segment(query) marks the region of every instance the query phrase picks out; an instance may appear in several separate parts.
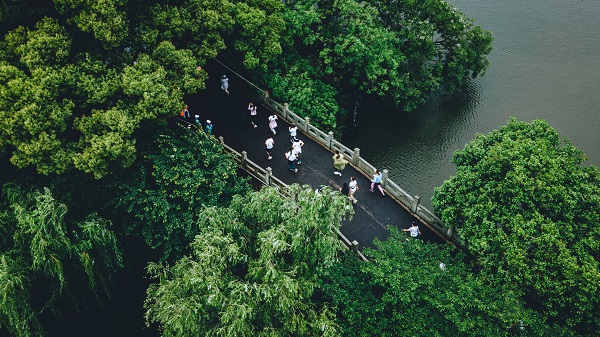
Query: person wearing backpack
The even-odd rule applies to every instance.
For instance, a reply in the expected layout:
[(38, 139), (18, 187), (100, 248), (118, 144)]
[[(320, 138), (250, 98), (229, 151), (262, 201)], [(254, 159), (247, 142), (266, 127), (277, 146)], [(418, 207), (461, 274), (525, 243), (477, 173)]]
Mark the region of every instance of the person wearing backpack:
[(295, 166), (295, 162), (297, 158), (295, 153), (294, 152), (293, 147), (290, 146), (285, 154), (286, 158), (287, 158), (289, 167), (292, 172), (296, 173), (299, 171), (298, 170)]

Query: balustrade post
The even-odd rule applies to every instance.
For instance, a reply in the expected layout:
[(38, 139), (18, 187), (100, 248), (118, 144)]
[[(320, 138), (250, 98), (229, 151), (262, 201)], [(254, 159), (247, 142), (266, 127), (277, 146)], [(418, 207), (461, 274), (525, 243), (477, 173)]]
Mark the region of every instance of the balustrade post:
[(332, 148), (333, 133), (331, 130), (328, 134), (327, 144), (326, 144), (328, 148)]
[(265, 180), (267, 186), (270, 186), (271, 184), (272, 169), (271, 167), (267, 167), (266, 169)]
[(382, 180), (381, 184), (384, 188), (386, 187), (386, 183), (388, 179), (389, 171), (386, 169), (385, 168), (382, 172)]
[(350, 243), (352, 244), (350, 248), (352, 248), (350, 249), (356, 253), (358, 253), (358, 247), (359, 243), (355, 240), (354, 240)]
[(247, 153), (246, 151), (242, 151), (241, 154), (241, 165), (242, 167), (246, 167), (247, 157)]
[(224, 140), (223, 136), (219, 136), (219, 143), (223, 145), (224, 143), (225, 145)]
[(288, 120), (289, 110), (289, 105), (288, 103), (284, 103), (283, 114), (283, 118), (287, 120)]
[(415, 196), (413, 201), (411, 209), (413, 213), (415, 213), (417, 212), (420, 205), (420, 199), (421, 197), (417, 195), (418, 196)]
[(446, 234), (447, 238), (451, 239), (454, 231), (454, 226), (449, 226), (451, 227), (448, 227)]
[(305, 117), (304, 121), (304, 125), (303, 130), (307, 135), (308, 133), (310, 123), (310, 119), (309, 117)]
[(358, 164), (360, 157), (360, 150), (359, 148), (355, 148), (352, 155), (351, 161), (353, 165), (358, 165)]

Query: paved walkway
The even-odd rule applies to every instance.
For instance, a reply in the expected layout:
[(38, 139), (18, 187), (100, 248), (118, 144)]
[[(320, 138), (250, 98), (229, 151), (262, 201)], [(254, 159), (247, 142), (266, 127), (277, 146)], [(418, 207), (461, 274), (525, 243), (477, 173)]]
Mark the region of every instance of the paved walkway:
[(199, 115), (202, 123), (209, 118), (214, 126), (213, 133), (216, 137), (223, 136), (225, 143), (239, 152), (246, 151), (249, 159), (265, 168), (271, 167), (275, 176), (287, 184), (309, 184), (314, 190), (323, 184), (338, 190), (344, 182), (349, 183), (351, 175), (357, 178), (359, 189), (355, 195), (359, 202), (354, 205), (355, 214), (352, 220), (344, 222), (340, 230), (350, 241), (356, 240), (359, 244), (359, 250), (365, 247), (373, 247), (373, 239), (385, 240), (389, 235), (388, 224), (401, 228), (408, 228), (413, 220), (418, 223), (422, 234), (421, 238), (428, 241), (445, 242), (440, 237), (429, 229), (390, 196), (382, 197), (377, 188), (374, 193), (369, 192), (370, 184), (370, 177), (365, 176), (350, 165), (347, 165), (341, 177), (334, 174), (332, 152), (298, 130), (298, 138), (304, 142), (301, 158), (302, 164), (298, 166), (298, 174), (290, 171), (284, 153), (291, 144), (287, 123), (280, 118), (278, 122), (277, 133), (274, 137), (273, 161), (267, 159), (264, 143), (270, 132), (267, 118), (272, 112), (258, 102), (254, 102), (257, 106), (257, 128), (252, 127), (248, 105), (251, 100), (238, 89), (243, 84), (242, 80), (227, 71), (230, 81), (229, 96), (219, 89), (219, 73), (213, 72), (207, 83), (208, 88), (201, 93), (185, 99), (192, 116)]

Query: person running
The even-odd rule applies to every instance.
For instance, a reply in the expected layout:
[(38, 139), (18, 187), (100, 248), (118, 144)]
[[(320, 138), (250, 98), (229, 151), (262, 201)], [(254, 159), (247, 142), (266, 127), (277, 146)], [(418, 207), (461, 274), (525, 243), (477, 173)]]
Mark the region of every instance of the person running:
[(292, 146), (297, 158), (297, 164), (301, 164), (300, 154), (302, 153), (302, 147), (304, 144), (304, 142), (300, 140), (296, 137), (294, 137), (293, 141)]
[(285, 154), (285, 155), (288, 160), (288, 164), (292, 172), (297, 173), (298, 171), (298, 169), (296, 168), (294, 163), (296, 159), (296, 155), (295, 155), (292, 147), (290, 146)]
[(296, 137), (298, 128), (295, 124), (296, 123), (292, 123), (290, 127), (288, 128), (290, 133), (290, 137), (291, 137), (290, 141), (293, 143), (294, 138)]
[(186, 104), (184, 108), (182, 108), (180, 115), (182, 117), (186, 120), (190, 119), (190, 113), (188, 109), (188, 105)]
[(253, 128), (255, 128), (257, 127), (256, 123), (257, 109), (256, 105), (254, 105), (251, 101), (248, 106), (248, 110), (250, 111), (250, 118)]
[(206, 120), (206, 123), (204, 131), (209, 135), (213, 134), (212, 133), (213, 127), (211, 120)]
[(371, 187), (369, 191), (372, 192), (374, 192), (374, 188), (376, 185), (383, 197), (385, 194), (381, 185), (382, 179), (382, 174), (379, 170), (375, 169), (375, 173), (371, 181)]
[(226, 75), (222, 75), (221, 80), (221, 90), (222, 90), (227, 94), (229, 94), (228, 88), (229, 86), (228, 82), (229, 80)]
[(272, 160), (272, 154), (271, 152), (274, 146), (274, 141), (273, 139), (269, 134), (265, 142), (266, 148), (266, 152), (268, 156), (268, 160)]
[(349, 198), (353, 203), (357, 203), (357, 201), (354, 196), (355, 193), (358, 189), (357, 181), (355, 177), (351, 177), (350, 179), (349, 188)]
[(403, 229), (404, 232), (410, 232), (410, 236), (415, 238), (419, 235), (421, 235), (419, 228), (414, 221), (413, 221), (410, 228), (406, 229)]
[(342, 176), (342, 171), (344, 170), (345, 166), (348, 162), (348, 161), (344, 159), (344, 156), (340, 154), (339, 150), (336, 150), (336, 153), (332, 158), (334, 162), (334, 167), (335, 169), (334, 174), (340, 176)]
[(269, 123), (269, 127), (274, 136), (275, 134), (276, 136), (276, 132), (275, 128), (277, 127), (277, 121), (278, 117), (274, 114), (268, 117)]

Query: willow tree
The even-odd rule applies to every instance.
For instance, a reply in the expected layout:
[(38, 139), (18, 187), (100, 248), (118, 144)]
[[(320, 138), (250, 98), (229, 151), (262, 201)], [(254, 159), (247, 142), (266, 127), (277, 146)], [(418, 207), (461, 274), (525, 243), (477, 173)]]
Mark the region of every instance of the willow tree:
[(600, 174), (596, 167), (581, 165), (587, 160), (582, 151), (561, 140), (557, 132), (544, 121), (535, 121), (530, 124), (511, 119), (507, 125), (486, 135), (479, 135), (452, 157), (457, 167), (457, 174), (435, 190), (433, 201), (436, 210), (447, 225), (454, 226), (489, 278), (505, 283), (521, 294), (531, 307), (540, 311), (549, 322), (555, 322), (585, 334), (598, 331), (600, 324), (598, 315), (600, 276), (598, 248), (600, 237)]
[(64, 309), (65, 303), (71, 302), (76, 310), (87, 297), (94, 297), (100, 300), (109, 293), (111, 275), (122, 266), (121, 254), (117, 246), (115, 234), (109, 229), (111, 224), (94, 213), (77, 223), (66, 223), (65, 218), (67, 211), (66, 206), (56, 201), (48, 190), (25, 193), (15, 188), (9, 187), (4, 189), (5, 202), (0, 213), (0, 287), (0, 328), (4, 327), (14, 336), (42, 336), (44, 331), (38, 319), (39, 315), (47, 311), (59, 315)]
[(159, 281), (148, 288), (146, 303), (148, 323), (159, 323), (164, 336), (338, 336), (334, 315), (329, 306), (316, 303), (313, 298), (317, 284), (317, 275), (336, 261), (341, 245), (332, 229), (339, 228), (343, 218), (350, 209), (349, 202), (338, 193), (327, 189), (322, 194), (315, 194), (309, 186), (302, 188), (296, 185), (291, 187), (294, 199), (282, 197), (275, 188), (267, 188), (241, 196), (236, 196), (229, 208), (205, 208), (198, 222), (201, 232), (191, 244), (192, 253), (171, 266), (155, 263), (148, 265), (148, 273)]

